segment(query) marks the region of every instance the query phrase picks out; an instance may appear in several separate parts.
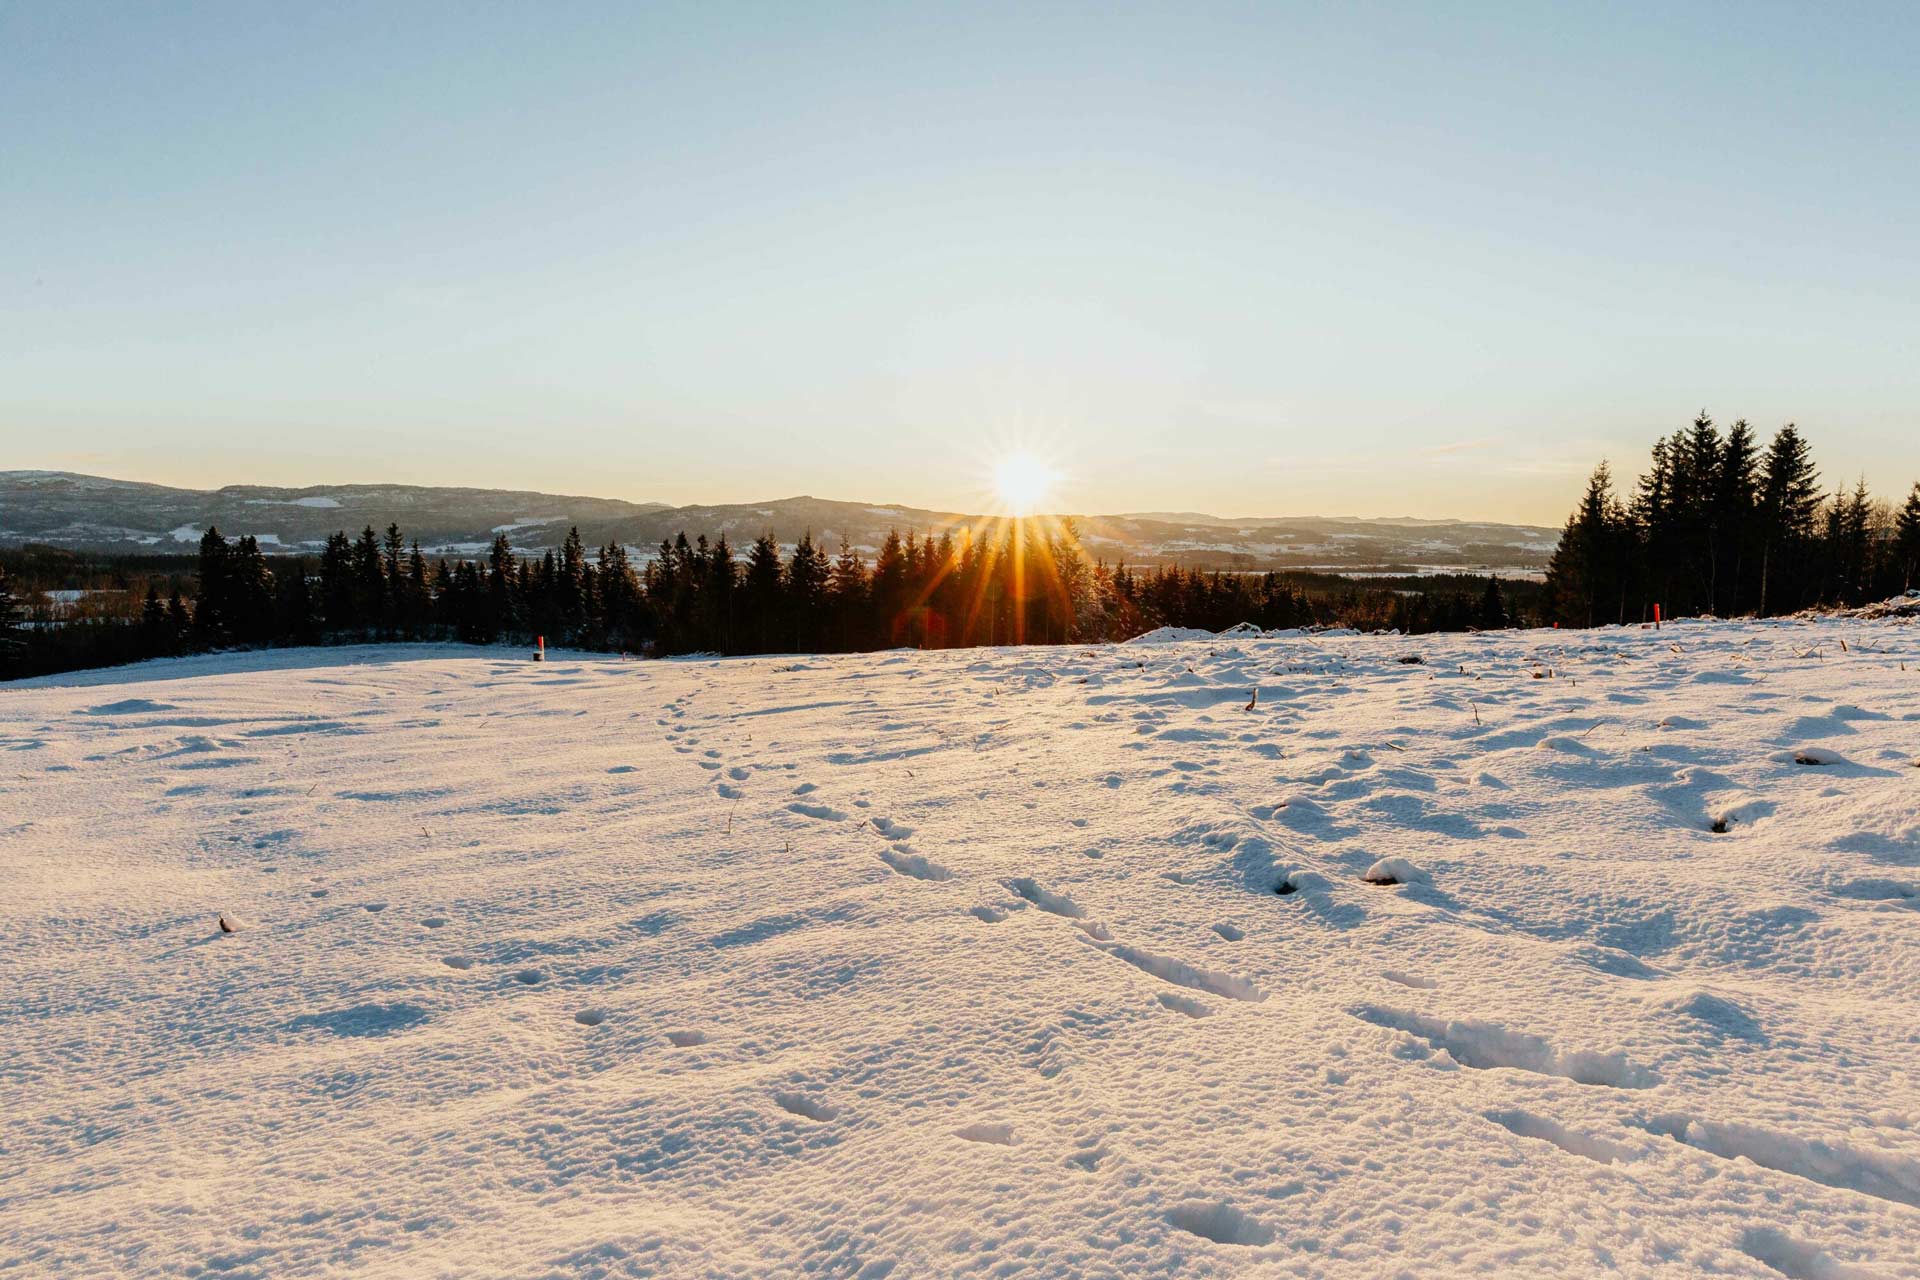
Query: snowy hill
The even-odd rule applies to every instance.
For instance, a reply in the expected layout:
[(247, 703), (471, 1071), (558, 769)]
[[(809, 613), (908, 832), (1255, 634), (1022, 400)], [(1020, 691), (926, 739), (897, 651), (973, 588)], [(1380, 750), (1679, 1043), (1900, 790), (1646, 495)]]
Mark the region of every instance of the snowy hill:
[[(877, 549), (890, 530), (935, 534), (980, 523), (980, 515), (798, 496), (747, 504), (680, 506), (532, 492), (389, 485), (318, 486), (296, 489), (235, 485), (212, 491), (185, 490), (60, 472), (0, 471), (0, 543), (33, 542), (62, 547), (125, 551), (190, 551), (209, 524), (231, 536), (254, 534), (268, 551), (316, 552), (329, 533), (397, 522), (429, 548), (474, 555), (504, 530), (520, 548), (537, 551), (559, 546), (568, 528), (576, 524), (592, 547), (619, 540), (645, 552), (665, 538), (726, 535), (740, 549), (764, 532), (789, 545), (808, 532), (828, 545)], [(1141, 516), (1082, 516), (1082, 532), (1091, 551), (1109, 560), (1168, 561), (1229, 567), (1376, 568), (1384, 566), (1487, 568), (1521, 572), (1542, 568), (1558, 539), (1557, 530), (1504, 524), (1339, 517), (1251, 518), (1231, 521), (1186, 512)]]
[(0, 1045), (0, 1253), (22, 1275), (982, 1276), (1541, 1275), (1920, 1276), (1920, 631), (1909, 621), (1800, 620), (1446, 637), (1217, 638), (1160, 645), (640, 663), (453, 648), (361, 648), (204, 657), (45, 680), (0, 690)]

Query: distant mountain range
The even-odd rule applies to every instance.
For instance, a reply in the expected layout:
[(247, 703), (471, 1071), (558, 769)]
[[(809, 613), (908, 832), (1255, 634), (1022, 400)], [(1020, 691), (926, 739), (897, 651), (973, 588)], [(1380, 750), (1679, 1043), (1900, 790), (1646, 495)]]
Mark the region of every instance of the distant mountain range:
[[(739, 549), (764, 532), (789, 545), (807, 531), (834, 551), (843, 542), (871, 551), (893, 530), (937, 534), (984, 520), (982, 516), (798, 496), (751, 504), (682, 506), (522, 491), (398, 485), (337, 485), (294, 488), (237, 485), (202, 491), (52, 471), (0, 471), (0, 544), (32, 543), (101, 552), (189, 552), (209, 525), (230, 535), (253, 534), (269, 553), (314, 553), (331, 532), (397, 523), (432, 553), (483, 553), (497, 531), (507, 533), (517, 549), (536, 552), (556, 546), (576, 524), (589, 547), (618, 540), (645, 552), (665, 538), (726, 535)], [(1095, 557), (1134, 564), (1168, 563), (1227, 568), (1317, 568), (1338, 572), (1457, 569), (1520, 572), (1541, 568), (1557, 542), (1558, 531), (1542, 527), (1445, 520), (1279, 517), (1222, 518), (1193, 512), (1076, 516), (1083, 542)]]

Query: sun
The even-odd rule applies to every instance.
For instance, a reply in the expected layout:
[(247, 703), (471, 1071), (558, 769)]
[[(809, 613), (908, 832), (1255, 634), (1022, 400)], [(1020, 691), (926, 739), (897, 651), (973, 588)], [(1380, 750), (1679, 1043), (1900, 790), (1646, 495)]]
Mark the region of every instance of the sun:
[(995, 490), (1010, 514), (1024, 516), (1032, 514), (1037, 506), (1049, 497), (1056, 475), (1049, 467), (1029, 453), (1017, 452), (1002, 457), (995, 466)]

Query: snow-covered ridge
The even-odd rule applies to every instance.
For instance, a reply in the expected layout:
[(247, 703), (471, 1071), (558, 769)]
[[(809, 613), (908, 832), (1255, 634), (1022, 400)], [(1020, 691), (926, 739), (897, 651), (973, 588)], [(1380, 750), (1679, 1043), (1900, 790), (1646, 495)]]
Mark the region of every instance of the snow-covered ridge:
[(656, 662), (428, 646), (223, 654), (0, 686), (0, 1045), (0, 1251), (30, 1274), (308, 1276), (1556, 1275), (1915, 1276), (1920, 1266), (1920, 627), (1910, 620), (1824, 619), (1448, 636), (1219, 636), (1144, 645)]
[[(427, 547), (488, 545), (497, 533), (507, 533), (524, 551), (556, 548), (575, 525), (588, 546), (621, 543), (655, 547), (664, 538), (726, 535), (739, 548), (764, 533), (789, 546), (808, 533), (830, 545), (880, 546), (890, 531), (928, 536), (978, 526), (981, 515), (797, 495), (763, 503), (680, 506), (532, 492), (377, 484), (335, 485), (297, 489), (237, 485), (204, 492), (75, 475), (0, 471), (0, 511), (6, 512), (7, 538), (78, 547), (132, 549), (166, 545), (173, 530), (253, 531), (289, 548), (318, 548), (330, 533), (396, 524)], [(1264, 518), (1227, 522), (1204, 516), (1175, 514), (1163, 518), (1078, 516), (1081, 536), (1104, 555), (1134, 563), (1173, 561), (1226, 568), (1323, 566), (1338, 571), (1401, 571), (1428, 565), (1452, 572), (1498, 572), (1509, 576), (1540, 570), (1556, 537), (1555, 530), (1529, 526), (1335, 518)]]

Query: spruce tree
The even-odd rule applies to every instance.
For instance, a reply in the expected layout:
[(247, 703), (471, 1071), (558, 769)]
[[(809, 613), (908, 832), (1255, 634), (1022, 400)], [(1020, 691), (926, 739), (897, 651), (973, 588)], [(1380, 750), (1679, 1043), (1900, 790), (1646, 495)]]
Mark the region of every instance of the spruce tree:
[(1713, 505), (1714, 554), (1717, 585), (1713, 605), (1715, 613), (1730, 616), (1750, 607), (1754, 597), (1750, 581), (1757, 577), (1758, 546), (1759, 458), (1753, 432), (1744, 418), (1733, 423), (1722, 446)]
[(319, 578), (319, 604), (324, 631), (338, 634), (357, 629), (361, 622), (356, 605), (357, 598), (352, 567), (352, 547), (344, 531), (338, 531), (328, 537), (320, 559)]
[(864, 563), (850, 545), (843, 540), (840, 552), (833, 562), (829, 575), (827, 592), (834, 624), (834, 646), (844, 652), (866, 647), (866, 623), (870, 610), (867, 592), (867, 575)]
[(1818, 474), (1812, 461), (1810, 447), (1791, 422), (1777, 431), (1763, 463), (1758, 516), (1761, 529), (1761, 570), (1758, 606), (1760, 614), (1791, 611), (1804, 603), (1804, 555), (1814, 535), (1820, 497)]
[[(485, 634), (485, 640), (476, 642), (490, 642), (499, 635), (516, 630), (516, 603), (514, 587), (515, 557), (505, 533), (497, 533), (490, 548), (484, 589), (485, 595), (484, 605), (488, 616), (483, 624), (471, 617), (464, 620), (463, 629), (472, 634)], [(479, 608), (482, 602), (476, 600), (470, 607), (470, 612)], [(478, 572), (477, 566), (474, 571), (476, 584)]]
[(870, 581), (870, 596), (875, 614), (876, 642), (884, 646), (898, 643), (903, 615), (909, 605), (909, 561), (898, 532), (890, 529), (876, 557)]
[(557, 614), (566, 635), (576, 639), (589, 614), (588, 587), (589, 572), (583, 543), (576, 525), (570, 528), (564, 540), (555, 583)]
[(779, 547), (770, 534), (763, 533), (753, 544), (748, 555), (743, 584), (747, 617), (757, 652), (773, 652), (785, 627), (785, 605), (783, 575)]
[(242, 535), (229, 549), (227, 557), (225, 606), (228, 630), (232, 639), (245, 644), (265, 644), (271, 641), (276, 630), (275, 603), (276, 590), (274, 579), (253, 535)]
[(387, 583), (380, 541), (372, 526), (367, 525), (353, 547), (352, 563), (355, 609), (364, 639), (384, 624), (387, 613)]
[(1478, 616), (1475, 625), (1481, 630), (1496, 630), (1503, 629), (1510, 625), (1510, 620), (1498, 577), (1489, 577), (1478, 607)]
[(427, 564), (417, 538), (412, 542), (405, 564), (401, 614), (402, 624), (407, 639), (416, 640), (422, 637), (431, 613), (431, 600)]
[(1892, 555), (1895, 576), (1901, 591), (1912, 590), (1920, 580), (1920, 482), (1915, 482), (1896, 518)]
[(169, 652), (176, 654), (180, 652), (192, 625), (192, 617), (177, 585), (171, 587), (167, 607), (167, 617)]
[(228, 575), (230, 548), (216, 527), (210, 526), (200, 540), (197, 569), (198, 583), (193, 620), (195, 640), (200, 647), (215, 647), (229, 642), (231, 626), (231, 605)]
[(715, 629), (712, 645), (724, 653), (736, 652), (735, 616), (737, 608), (738, 567), (734, 559), (732, 548), (723, 531), (710, 552), (704, 589), (712, 598), (711, 615)]
[[(1604, 460), (1591, 475), (1585, 497), (1568, 521), (1549, 564), (1546, 580), (1549, 607), (1557, 621), (1579, 626), (1591, 626), (1604, 620), (1624, 621), (1626, 583), (1622, 571), (1623, 549), (1631, 543), (1626, 521), (1612, 493), (1611, 469)], [(1643, 529), (1649, 519), (1657, 519), (1664, 499), (1658, 489), (1651, 493), (1643, 480), (1638, 508)]]
[(785, 592), (794, 625), (792, 632), (796, 649), (802, 653), (819, 649), (830, 567), (826, 553), (813, 542), (810, 530), (802, 535), (788, 564), (785, 577)]

